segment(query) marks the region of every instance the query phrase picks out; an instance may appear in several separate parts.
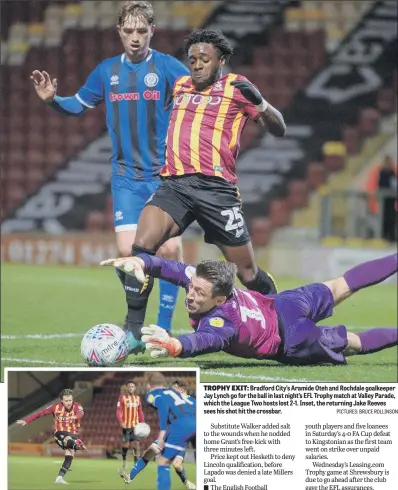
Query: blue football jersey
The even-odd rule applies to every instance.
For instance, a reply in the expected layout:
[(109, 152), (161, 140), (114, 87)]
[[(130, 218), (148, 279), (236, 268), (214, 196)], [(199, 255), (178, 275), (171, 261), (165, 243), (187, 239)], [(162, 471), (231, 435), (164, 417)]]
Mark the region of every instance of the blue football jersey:
[(196, 421), (196, 399), (190, 396), (186, 397), (171, 388), (154, 389), (146, 394), (146, 401), (154, 407), (158, 411), (160, 430), (166, 430), (169, 425), (185, 420)]
[(183, 75), (189, 74), (189, 70), (179, 61), (173, 57), (151, 49), (146, 59), (138, 63), (131, 63), (125, 54), (104, 60), (93, 70), (75, 96), (85, 107), (94, 108), (104, 100), (106, 105), (106, 123), (112, 143), (112, 171), (114, 175), (123, 175), (139, 181), (152, 179), (158, 176), (165, 160), (165, 142), (172, 104), (172, 90), (176, 79)]

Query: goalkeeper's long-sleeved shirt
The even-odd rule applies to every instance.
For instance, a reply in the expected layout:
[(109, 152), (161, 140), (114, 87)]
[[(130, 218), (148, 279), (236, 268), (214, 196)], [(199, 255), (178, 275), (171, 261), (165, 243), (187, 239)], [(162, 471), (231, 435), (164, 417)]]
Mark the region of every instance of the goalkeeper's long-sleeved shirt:
[[(232, 295), (220, 306), (216, 307), (202, 315), (189, 315), (191, 326), (195, 332), (177, 337), (182, 344), (183, 350), (179, 357), (192, 357), (203, 354), (221, 351), (240, 357), (260, 359), (275, 358), (281, 341), (278, 329), (278, 318), (274, 306), (274, 300), (272, 296), (268, 297), (256, 292), (234, 288)], [(145, 261), (144, 272), (154, 277), (160, 278), (187, 289), (191, 278), (195, 271), (195, 266), (144, 254), (138, 256)]]

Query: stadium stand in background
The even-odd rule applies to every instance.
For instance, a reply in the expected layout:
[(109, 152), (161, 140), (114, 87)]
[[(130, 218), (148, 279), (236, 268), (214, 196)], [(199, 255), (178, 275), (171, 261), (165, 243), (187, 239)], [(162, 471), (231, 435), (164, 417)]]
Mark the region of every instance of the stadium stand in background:
[[(124, 372), (92, 373), (68, 373), (74, 376), (73, 387), (69, 382), (67, 386), (72, 386), (74, 391), (74, 398), (82, 403), (85, 414), (81, 424), (81, 429), (80, 433), (86, 444), (90, 446), (111, 446), (120, 447), (121, 429), (116, 417), (116, 403), (129, 374)], [(46, 404), (52, 403), (51, 393), (55, 394), (54, 386), (65, 381), (54, 375), (51, 385), (46, 383), (37, 390), (32, 392), (27, 399), (23, 397), (18, 399), (15, 409), (19, 408), (19, 412), (14, 414), (11, 408), (9, 416), (9, 423), (15, 422), (16, 417), (26, 417), (28, 413), (26, 407), (22, 411), (21, 406), (25, 407), (25, 402), (27, 400), (32, 411), (36, 411), (43, 401), (43, 395), (47, 395)], [(140, 442), (140, 446), (145, 450), (150, 445), (159, 432), (158, 417), (154, 409), (147, 404), (144, 399), (147, 391), (145, 373), (138, 373), (131, 373), (131, 377), (136, 383), (136, 394), (140, 395), (142, 402), (145, 420), (151, 426), (151, 432), (148, 438)], [(22, 431), (17, 426), (10, 433), (10, 442), (27, 442), (39, 444), (53, 441), (50, 418), (44, 418), (44, 429), (36, 423), (29, 426), (30, 432)], [(170, 384), (177, 379), (183, 379), (189, 383), (189, 392), (195, 397), (195, 378), (189, 372), (173, 371), (164, 373), (168, 383)], [(88, 392), (92, 393), (86, 401), (84, 397)]]
[[(243, 74), (256, 84), (268, 100), (284, 113), (288, 128), (286, 137), (279, 141), (268, 135), (262, 137), (256, 124), (250, 122), (244, 131), (238, 168), (242, 198), (254, 245), (265, 245), (285, 227), (317, 230), (320, 224), (319, 195), (349, 187), (354, 179), (372, 160), (395, 131), (397, 82), (396, 57), (396, 1), (290, 1), (250, 2), (236, 1), (154, 2), (157, 30), (151, 46), (164, 52), (180, 55), (183, 38), (191, 28), (204, 26), (223, 30), (233, 41), (236, 53), (228, 69)], [(1, 142), (2, 169), (1, 208), (5, 231), (43, 229), (43, 223), (34, 218), (27, 220), (29, 204), (39, 193), (42, 197), (50, 182), (78, 185), (67, 171), (72, 162), (106, 166), (109, 156), (106, 146), (103, 107), (90, 111), (80, 118), (61, 117), (41, 102), (30, 85), (28, 75), (34, 69), (44, 69), (58, 79), (59, 93), (66, 96), (75, 93), (90, 71), (104, 58), (117, 55), (121, 49), (114, 25), (119, 2), (99, 1), (66, 2), (36, 1), (29, 2), (2, 2), (2, 21), (1, 60), (3, 72)], [(96, 191), (75, 193), (72, 209), (56, 217), (62, 229), (99, 232), (113, 229), (112, 205), (108, 177), (104, 171), (97, 179), (102, 184)], [(344, 50), (365, 28), (379, 32), (380, 41), (375, 48), (378, 53), (377, 59), (359, 61), (363, 71), (357, 70), (358, 61), (352, 61)], [(321, 93), (322, 83), (333, 68), (335, 76), (330, 79), (328, 94)], [(90, 148), (100, 148), (102, 153), (94, 153), (90, 161)], [(394, 24), (395, 36), (388, 35)]]

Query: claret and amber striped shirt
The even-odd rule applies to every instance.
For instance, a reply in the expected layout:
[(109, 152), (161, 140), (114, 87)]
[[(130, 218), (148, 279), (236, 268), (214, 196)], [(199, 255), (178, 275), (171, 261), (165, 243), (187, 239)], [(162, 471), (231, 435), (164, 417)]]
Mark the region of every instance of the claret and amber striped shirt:
[(145, 422), (143, 413), (142, 409), (141, 398), (137, 395), (131, 395), (128, 393), (123, 393), (118, 398), (116, 414), (118, 420), (120, 424), (123, 424), (125, 428), (133, 428), (140, 422)]
[(53, 429), (54, 433), (60, 431), (66, 431), (74, 434), (78, 434), (80, 426), (80, 419), (84, 416), (83, 408), (78, 402), (74, 402), (70, 410), (66, 409), (62, 402), (58, 402), (40, 411), (33, 414), (24, 420), (29, 423), (38, 418), (47, 415), (53, 415)]
[(203, 91), (198, 91), (193, 84), (191, 76), (183, 76), (177, 79), (173, 91), (173, 104), (166, 142), (166, 162), (160, 173), (163, 177), (199, 173), (210, 176), (216, 176), (221, 177), (232, 183), (236, 183), (237, 179), (235, 171), (236, 160), (239, 152), (241, 134), (249, 117), (254, 118), (259, 113), (253, 105), (230, 83), (236, 80), (248, 80), (244, 77), (236, 74), (227, 74)]

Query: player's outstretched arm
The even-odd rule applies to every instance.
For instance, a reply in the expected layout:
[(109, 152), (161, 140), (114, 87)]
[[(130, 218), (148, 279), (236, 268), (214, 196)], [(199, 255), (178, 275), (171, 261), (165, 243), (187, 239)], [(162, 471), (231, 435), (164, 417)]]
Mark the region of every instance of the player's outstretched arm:
[(264, 99), (260, 92), (247, 80), (236, 80), (231, 82), (231, 85), (238, 89), (246, 100), (253, 104), (259, 112), (259, 119), (263, 126), (273, 135), (277, 137), (283, 137), (286, 131), (286, 126), (282, 114)]
[(38, 96), (51, 107), (59, 113), (68, 116), (79, 116), (86, 112), (91, 106), (80, 99), (80, 101), (77, 93), (75, 96), (65, 97), (56, 96), (57, 86), (57, 79), (51, 79), (48, 73), (45, 71), (34, 70), (30, 77), (34, 88)]
[[(155, 325), (142, 328), (142, 341), (146, 343), (146, 347), (151, 353), (151, 357), (176, 357), (187, 358), (222, 351), (229, 343), (236, 334), (235, 329), (231, 323), (221, 318), (210, 318), (203, 321), (196, 332), (174, 338), (170, 337), (166, 331)], [(211, 325), (212, 321), (217, 321), (217, 328)]]
[(28, 424), (34, 420), (41, 417), (55, 413), (54, 412), (54, 405), (50, 405), (50, 406), (44, 409), (34, 413), (28, 417), (22, 420), (17, 420), (17, 424), (24, 426)]
[(105, 266), (110, 266), (118, 268), (122, 270), (126, 273), (135, 276), (143, 284), (146, 274), (155, 278), (159, 278), (179, 286), (186, 288), (195, 270), (195, 266), (171, 260), (164, 259), (161, 257), (143, 254), (133, 257), (123, 257), (115, 259), (108, 259), (101, 262), (100, 265)]

